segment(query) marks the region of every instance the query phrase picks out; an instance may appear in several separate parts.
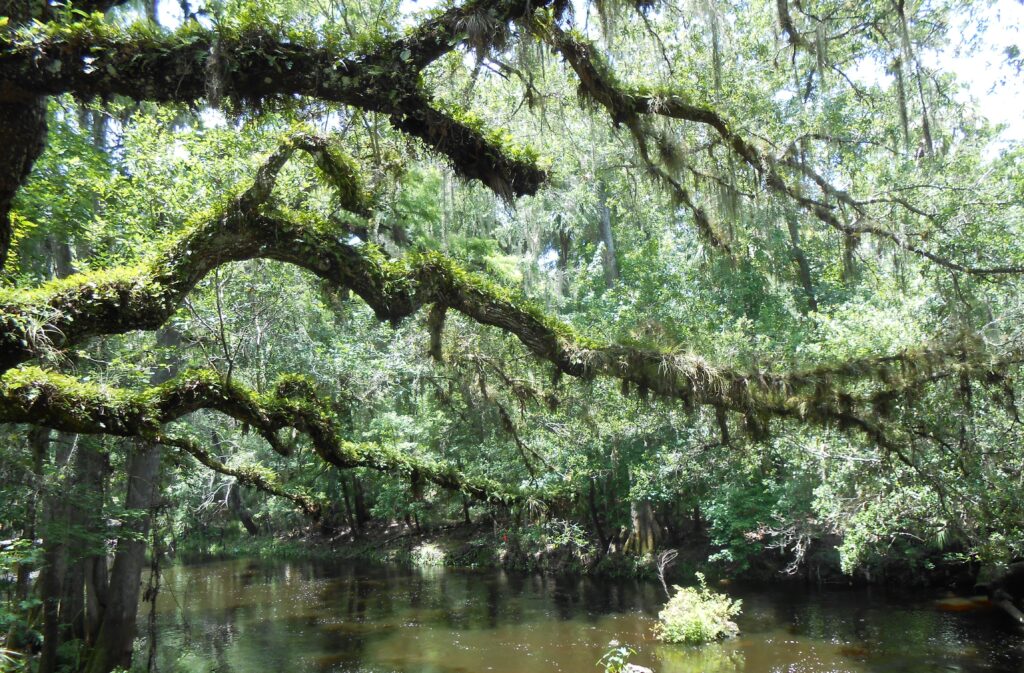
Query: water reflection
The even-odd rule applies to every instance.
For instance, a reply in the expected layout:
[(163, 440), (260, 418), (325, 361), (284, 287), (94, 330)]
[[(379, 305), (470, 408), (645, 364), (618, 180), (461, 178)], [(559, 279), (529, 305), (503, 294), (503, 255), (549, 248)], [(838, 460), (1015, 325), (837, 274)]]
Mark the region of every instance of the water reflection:
[(317, 563), (220, 562), (169, 569), (158, 605), (161, 669), (250, 673), (291, 670), (355, 673), (554, 672), (585, 673), (598, 670), (595, 664), (613, 638), (639, 651), (634, 661), (663, 673), (787, 672), (792, 673), (901, 671), (905, 673), (1007, 671), (1024, 670), (1020, 634), (996, 613), (942, 613), (928, 600), (894, 600), (876, 592), (852, 591), (732, 590), (744, 600), (740, 639), (698, 649), (663, 645), (652, 640), (651, 627), (664, 599), (658, 586), (636, 582), (600, 583), (584, 579), (509, 575), (499, 572), (432, 570), (428, 572)]

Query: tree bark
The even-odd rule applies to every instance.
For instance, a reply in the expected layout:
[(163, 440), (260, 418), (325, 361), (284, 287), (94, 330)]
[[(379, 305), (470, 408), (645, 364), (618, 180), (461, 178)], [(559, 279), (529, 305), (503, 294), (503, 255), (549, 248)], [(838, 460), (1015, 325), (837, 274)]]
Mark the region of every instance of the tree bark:
[(11, 215), (14, 197), (21, 186), (27, 179), (33, 165), (44, 149), (47, 129), (46, 110), (46, 100), (42, 97), (32, 97), (20, 103), (0, 103), (0, 147), (5, 148), (4, 162), (0, 163), (0, 270), (4, 269), (13, 238), (13, 221)]
[(67, 563), (66, 559), (69, 509), (70, 502), (65, 498), (62, 474), (67, 467), (72, 448), (69, 443), (61, 443), (56, 450), (53, 482), (49, 485), (45, 503), (45, 509), (43, 565), (39, 580), (42, 603), (43, 629), (43, 644), (39, 661), (38, 673), (55, 673), (57, 666), (57, 652), (61, 642), (60, 605)]
[(353, 484), (354, 506), (357, 525), (361, 531), (370, 519), (369, 513), (365, 501), (365, 494), (360, 480), (353, 475)]
[[(28, 89), (15, 96), (5, 97), (0, 104), (0, 146), (4, 153), (4, 161), (0, 163), (0, 271), (4, 270), (13, 236), (12, 203), (17, 192), (27, 179), (34, 163), (44, 149), (47, 130), (47, 99)], [(38, 0), (0, 0), (0, 16), (8, 16), (11, 28), (43, 17), (47, 9), (46, 3)]]
[[(559, 246), (558, 255), (556, 266), (558, 274), (559, 291), (562, 297), (568, 297), (570, 290), (570, 285), (568, 272), (572, 241), (571, 234), (564, 225), (559, 227), (558, 236), (558, 242)], [(561, 216), (559, 213), (558, 218), (559, 223), (561, 223)]]
[[(102, 615), (107, 604), (108, 569), (106, 544), (104, 543), (89, 548), (81, 561), (85, 596), (83, 636), (87, 644), (96, 643)], [(80, 469), (84, 493), (88, 494), (95, 506), (91, 508), (86, 527), (87, 532), (95, 539), (101, 538), (104, 525), (102, 514), (109, 472), (106, 454), (96, 450), (80, 452), (79, 458), (82, 462)]]
[(607, 551), (609, 544), (609, 540), (601, 523), (596, 500), (596, 477), (591, 477), (589, 481), (588, 500), (588, 506), (593, 525), (599, 541), (600, 549), (601, 556)]
[[(28, 431), (28, 443), (32, 453), (32, 472), (29, 478), (29, 488), (25, 519), (22, 531), (22, 539), (34, 545), (37, 534), (38, 513), (44, 480), (44, 467), (49, 447), (50, 430), (46, 428), (34, 427)], [(26, 564), (19, 564), (16, 574), (16, 589), (15, 594), (19, 602), (28, 599), (31, 588), (31, 574), (32, 568)]]
[(606, 288), (612, 288), (619, 279), (620, 275), (611, 218), (611, 210), (607, 203), (608, 193), (604, 181), (600, 181), (598, 185), (598, 206), (600, 237), (604, 247), (602, 261)]
[(226, 502), (230, 510), (239, 520), (250, 536), (257, 536), (260, 531), (259, 527), (254, 520), (251, 513), (245, 506), (241, 496), (241, 485), (236, 481), (234, 481), (227, 486)]
[[(107, 600), (87, 669), (88, 673), (108, 673), (118, 667), (130, 668), (136, 628), (142, 573), (145, 563), (146, 542), (160, 493), (162, 447), (154, 442), (137, 440), (127, 466), (127, 490), (125, 500), (125, 510), (138, 516), (136, 520), (127, 520), (123, 523), (106, 593)], [(173, 355), (169, 363), (158, 367), (150, 377), (151, 385), (159, 385), (168, 381), (177, 373), (179, 362)], [(180, 335), (172, 328), (164, 328), (157, 335), (157, 343), (164, 348), (174, 348), (180, 345)]]
[(796, 213), (787, 210), (786, 218), (790, 239), (792, 256), (797, 266), (798, 276), (807, 301), (807, 312), (816, 312), (818, 308), (809, 262), (801, 246), (799, 223)]
[(652, 552), (661, 538), (661, 532), (655, 519), (651, 503), (646, 500), (630, 502), (631, 530), (630, 536), (624, 548), (625, 552), (631, 550), (640, 555)]
[(71, 503), (67, 518), (69, 529), (68, 537), (67, 568), (64, 579), (60, 608), (61, 640), (87, 639), (86, 600), (86, 580), (88, 561), (98, 554), (105, 554), (105, 544), (97, 549), (96, 540), (102, 539), (103, 478), (102, 469), (103, 459), (96, 447), (83, 446), (84, 439), (77, 436), (68, 436), (68, 440), (76, 447), (70, 468), (71, 474), (63, 493), (64, 500)]
[(353, 538), (359, 537), (359, 525), (353, 509), (352, 502), (349, 492), (347, 477), (343, 473), (339, 475), (339, 480), (346, 518)]
[[(72, 543), (68, 547), (67, 565), (64, 577), (60, 605), (59, 620), (61, 631), (61, 642), (66, 642), (77, 639), (85, 639), (85, 605), (84, 594), (85, 570), (83, 559), (78, 554), (78, 542), (72, 532)], [(71, 527), (74, 531), (82, 520), (81, 508), (73, 507), (70, 512), (69, 521)]]
[(118, 667), (130, 668), (133, 644), (136, 632), (136, 621), (140, 592), (142, 571), (145, 563), (146, 539), (159, 490), (161, 450), (159, 445), (143, 441), (137, 441), (128, 462), (127, 475), (128, 486), (125, 501), (125, 509), (136, 514), (138, 519), (123, 524), (110, 577), (106, 605), (87, 671), (91, 673), (108, 673)]

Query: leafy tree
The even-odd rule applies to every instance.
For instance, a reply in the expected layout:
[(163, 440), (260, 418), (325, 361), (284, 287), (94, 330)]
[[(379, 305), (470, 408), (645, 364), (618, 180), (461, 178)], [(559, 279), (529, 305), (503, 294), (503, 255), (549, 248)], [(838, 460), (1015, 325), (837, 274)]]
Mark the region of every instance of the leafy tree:
[[(837, 536), (844, 570), (869, 572), (890, 561), (926, 567), (939, 551), (963, 559), (1000, 560), (1020, 553), (1019, 287), (1022, 270), (1020, 150), (959, 97), (956, 77), (932, 67), (956, 12), (970, 23), (983, 8), (953, 3), (757, 3), (745, 5), (599, 2), (591, 9), (558, 1), (472, 0), (405, 15), (395, 3), (204, 2), (168, 22), (165, 5), (86, 0), (69, 5), (13, 0), (0, 9), (0, 269), (0, 422), (7, 424), (0, 531), (20, 538), (11, 600), (31, 607), (26, 569), (39, 561), (21, 552), (43, 535), (39, 609), (16, 615), (44, 633), (39, 671), (56, 670), (60, 642), (84, 642), (84, 670), (101, 673), (130, 663), (144, 551), (157, 532), (186, 544), (203, 522), (279, 531), (312, 519), (323, 531), (360, 533), (375, 516), (423, 528), (478, 512), (583, 550), (580, 523), (595, 537), (597, 553), (649, 553), (662, 539), (704, 536), (736, 568), (779, 548), (802, 561), (811, 542)], [(112, 569), (100, 549), (108, 542), (117, 550)]]

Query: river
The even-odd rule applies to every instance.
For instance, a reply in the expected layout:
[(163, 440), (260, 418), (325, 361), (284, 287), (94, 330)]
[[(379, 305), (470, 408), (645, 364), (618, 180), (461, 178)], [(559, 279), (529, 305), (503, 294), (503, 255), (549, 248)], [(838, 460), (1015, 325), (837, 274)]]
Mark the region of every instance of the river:
[(315, 562), (237, 560), (171, 567), (164, 571), (164, 588), (157, 603), (158, 663), (162, 673), (205, 671), (224, 673), (334, 672), (343, 673), (598, 673), (597, 662), (613, 639), (638, 651), (631, 661), (663, 673), (807, 673), (1024, 671), (1024, 634), (992, 610), (949, 612), (929, 597), (897, 600), (879, 590), (729, 587), (730, 594), (743, 600), (739, 639), (700, 648), (657, 644), (650, 632), (665, 596), (657, 584), (509, 574), (491, 570), (412, 569)]

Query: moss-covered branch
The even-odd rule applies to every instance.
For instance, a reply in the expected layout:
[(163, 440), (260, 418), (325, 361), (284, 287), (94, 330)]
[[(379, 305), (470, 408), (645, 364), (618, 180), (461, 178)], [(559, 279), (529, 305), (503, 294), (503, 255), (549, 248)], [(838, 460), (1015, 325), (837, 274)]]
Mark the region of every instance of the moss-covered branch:
[(162, 435), (157, 439), (163, 445), (176, 448), (192, 456), (201, 464), (218, 473), (235, 478), (238, 482), (277, 497), (281, 497), (293, 503), (306, 515), (315, 520), (320, 518), (323, 508), (321, 504), (305, 494), (282, 487), (274, 476), (266, 470), (251, 466), (234, 468), (219, 460), (205, 449), (193, 438)]
[[(275, 437), (283, 429), (293, 429), (307, 436), (319, 458), (340, 469), (363, 467), (393, 474), (419, 477), (446, 489), (457, 490), (480, 500), (515, 498), (513, 492), (490, 480), (468, 477), (454, 468), (395, 447), (346, 441), (345, 425), (325, 399), (317, 394), (311, 382), (299, 376), (282, 377), (269, 393), (261, 395), (233, 382), (225, 382), (215, 371), (190, 371), (162, 385), (138, 391), (79, 382), (74, 378), (33, 367), (11, 369), (0, 378), (0, 422), (32, 424), (75, 433), (138, 437), (160, 442), (168, 439), (162, 427), (199, 410), (215, 411), (254, 428), (279, 452), (285, 452)], [(219, 471), (227, 470), (192, 441), (181, 439), (168, 442)], [(268, 490), (276, 487), (271, 480), (255, 472), (243, 470), (233, 476), (248, 479), (253, 485)], [(317, 511), (317, 504), (301, 495), (283, 491), (275, 494), (290, 498), (310, 513)]]
[(0, 371), (54, 349), (58, 350), (93, 335), (121, 333), (136, 329), (154, 329), (162, 325), (196, 283), (217, 266), (227, 262), (253, 258), (272, 247), (288, 247), (290, 236), (301, 237), (302, 227), (279, 231), (277, 225), (259, 227), (260, 211), (270, 197), (278, 172), (297, 149), (308, 152), (335, 190), (341, 206), (356, 214), (368, 214), (369, 206), (355, 166), (345, 155), (321, 138), (302, 134), (289, 139), (258, 169), (253, 185), (234, 200), (221, 214), (189, 229), (184, 235), (168, 244), (165, 249), (146, 265), (72, 276), (32, 290), (0, 290)]
[[(671, 91), (663, 91), (656, 94), (630, 90), (620, 84), (591, 43), (564, 30), (543, 13), (539, 13), (533, 24), (534, 33), (564, 57), (579, 79), (581, 91), (587, 98), (606, 110), (615, 124), (625, 124), (633, 132), (644, 156), (663, 180), (670, 182), (684, 204), (693, 211), (698, 230), (713, 243), (722, 244), (702, 209), (696, 206), (685, 188), (650, 161), (645, 130), (640, 123), (642, 116), (657, 115), (702, 124), (712, 129), (735, 155), (756, 172), (768, 190), (791, 201), (826, 225), (847, 236), (873, 236), (952, 271), (981, 276), (1024, 274), (1024, 265), (975, 266), (955, 261), (922, 247), (906, 235), (889, 229), (875, 222), (862, 202), (836, 187), (797, 158), (789, 156), (776, 158), (762, 151), (736, 131), (731, 123), (717, 111), (707, 106), (692, 103), (684, 96)], [(784, 175), (779, 168), (784, 166), (811, 180), (820, 190), (826, 200), (809, 197), (803, 192), (798, 181)], [(850, 207), (856, 215), (854, 223), (838, 217), (832, 203)]]
[[(748, 426), (763, 427), (772, 416), (858, 429), (882, 444), (885, 440), (878, 425), (868, 421), (880, 406), (863, 395), (906, 388), (944, 371), (984, 376), (995, 369), (980, 344), (963, 343), (793, 372), (742, 371), (714, 366), (694, 354), (600, 343), (586, 337), (522, 299), (465, 270), (439, 252), (416, 253), (390, 260), (371, 244), (351, 243), (346, 231), (313, 217), (276, 213), (268, 203), (277, 172), (297, 148), (309, 151), (337, 186), (347, 207), (357, 212), (365, 208), (354, 172), (341, 156), (319, 139), (302, 136), (289, 140), (265, 162), (252, 185), (220, 215), (190, 229), (147, 264), (114, 272), (79, 274), (29, 290), (7, 290), (0, 298), (0, 373), (36, 357), (46, 348), (63, 349), (91, 336), (157, 328), (172, 315), (188, 292), (211, 270), (227, 262), (258, 258), (274, 259), (304, 268), (338, 288), (347, 288), (362, 298), (381, 320), (397, 323), (428, 305), (433, 307), (432, 331), (440, 333), (444, 311), (455, 310), (480, 324), (496, 327), (518, 338), (534, 355), (553, 364), (559, 372), (578, 377), (608, 376), (620, 380), (624, 388), (740, 414)], [(339, 434), (321, 412), (309, 416), (310, 394), (304, 406), (286, 406), (287, 396), (261, 401), (206, 379), (149, 392), (150, 398), (107, 396), (74, 388), (72, 380), (36, 386), (34, 374), (19, 393), (20, 370), (10, 371), (7, 396), (0, 420), (37, 423), (74, 432), (95, 432), (98, 426), (114, 434), (153, 436), (163, 423), (200, 408), (213, 408), (258, 428), (275, 448), (275, 431), (290, 426), (309, 434), (324, 459), (340, 467), (373, 463), (382, 453), (333, 440)], [(384, 464), (395, 465), (402, 457), (394, 454)], [(79, 426), (72, 412), (78, 410), (84, 420)], [(860, 384), (859, 398), (849, 391)], [(61, 397), (71, 394), (74, 404)]]
[[(25, 325), (32, 324), (32, 333), (49, 335), (54, 345), (68, 346), (88, 336), (157, 327), (172, 314), (177, 304), (197, 281), (219, 263), (256, 257), (276, 259), (302, 267), (340, 288), (345, 286), (366, 301), (380, 319), (396, 323), (425, 307), (437, 304), (459, 312), (480, 324), (493, 326), (517, 337), (534, 355), (553, 364), (560, 372), (579, 377), (609, 376), (621, 380), (626, 388), (680, 400), (686, 405), (704, 404), (737, 412), (747, 419), (790, 418), (858, 428), (856, 399), (838, 381), (870, 382), (879, 386), (904, 385), (942, 368), (973, 367), (979, 373), (991, 368), (982, 349), (965, 364), (962, 348), (924, 350), (786, 374), (761, 371), (745, 372), (715, 366), (692, 354), (598, 343), (458, 265), (439, 253), (418, 253), (390, 261), (372, 245), (346, 243), (335, 228), (314, 220), (299, 222), (270, 214), (242, 215), (236, 212), (192, 230), (151, 264), (112, 276), (81, 274), (34, 290), (9, 293), (0, 306), (4, 316), (0, 339), (11, 346), (2, 352), (5, 369), (34, 357)], [(58, 402), (63, 386), (36, 389), (20, 415), (7, 411), (5, 419), (56, 425), (70, 431), (87, 431), (66, 418), (47, 416), (48, 409), (68, 409)], [(142, 414), (164, 409), (168, 403), (157, 400), (138, 408), (131, 397), (123, 405), (132, 421), (115, 435), (151, 432), (168, 418), (160, 414), (148, 421)], [(283, 422), (253, 423), (254, 407), (220, 404), (216, 395), (202, 395), (204, 409), (219, 404), (222, 412), (238, 415), (269, 434)], [(334, 464), (349, 465), (368, 459), (353, 445), (336, 446), (325, 458)], [(116, 419), (105, 418), (109, 399), (85, 416), (117, 429)], [(178, 400), (168, 406), (179, 411), (198, 408), (194, 402)], [(289, 416), (288, 426), (304, 417)], [(320, 432), (314, 424), (302, 431)]]
[[(449, 158), (455, 170), (466, 178), (479, 179), (505, 198), (534, 193), (546, 178), (531, 155), (500, 144), (499, 136), (437, 107), (421, 84), (421, 71), (425, 66), (464, 42), (500, 41), (508, 23), (525, 15), (536, 4), (518, 0), (474, 0), (429, 19), (403, 37), (355, 45), (336, 44), (269, 33), (265, 26), (226, 27), (211, 31), (191, 21), (172, 33), (146, 23), (125, 30), (98, 20), (82, 20), (72, 24), (47, 24), (0, 38), (0, 104), (16, 103), (42, 96), (68, 92), (84, 98), (117, 94), (140, 100), (189, 102), (204, 98), (213, 104), (288, 98), (301, 95), (344, 104), (388, 115), (397, 128), (424, 141), (428, 146)], [(488, 26), (482, 33), (472, 31), (469, 26)]]

